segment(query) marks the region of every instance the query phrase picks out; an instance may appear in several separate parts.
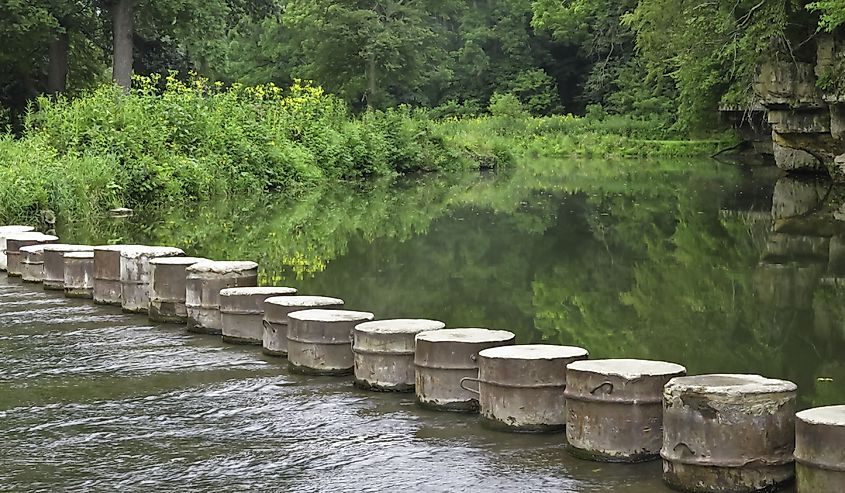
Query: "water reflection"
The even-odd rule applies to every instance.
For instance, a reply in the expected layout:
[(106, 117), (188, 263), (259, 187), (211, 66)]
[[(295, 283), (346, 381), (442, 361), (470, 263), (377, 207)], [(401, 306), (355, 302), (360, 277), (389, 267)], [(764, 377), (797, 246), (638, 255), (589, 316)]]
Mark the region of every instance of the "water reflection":
[(528, 163), (505, 174), (427, 176), (396, 182), (373, 182), (364, 187), (340, 186), (274, 202), (232, 200), (138, 216), (128, 221), (66, 227), (62, 232), (78, 241), (144, 241), (178, 246), (203, 257), (256, 259), (262, 266), (262, 282), (295, 285), (302, 293), (340, 296), (353, 308), (370, 310), (380, 317), (402, 316), (439, 318), (451, 326), (485, 326), (516, 331), (519, 343), (546, 342), (586, 346), (594, 357), (642, 357), (680, 362), (694, 372), (751, 372), (792, 379), (801, 385), (801, 406), (845, 402), (845, 389), (839, 383), (845, 369), (836, 357), (845, 346), (839, 297), (845, 285), (845, 231), (839, 210), (845, 193), (825, 182), (783, 177), (758, 167), (754, 172), (711, 162), (557, 161)]

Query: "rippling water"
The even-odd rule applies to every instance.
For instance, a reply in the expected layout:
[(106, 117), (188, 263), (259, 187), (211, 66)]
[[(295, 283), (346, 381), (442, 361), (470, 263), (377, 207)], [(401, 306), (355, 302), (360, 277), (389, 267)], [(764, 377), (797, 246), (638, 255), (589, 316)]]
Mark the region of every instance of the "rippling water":
[(257, 348), (223, 345), (218, 338), (188, 335), (180, 325), (150, 325), (144, 317), (121, 314), (120, 310), (71, 299), (5, 278), (0, 283), (0, 421), (4, 435), (0, 445), (0, 488), (4, 491), (184, 491), (464, 491), (471, 490), (592, 492), (617, 488), (639, 492), (666, 491), (659, 482), (659, 464), (625, 466), (597, 464), (570, 459), (562, 449), (562, 435), (534, 436), (492, 432), (480, 427), (475, 416), (432, 412), (416, 408), (410, 395), (369, 393), (353, 388), (349, 378), (309, 377), (288, 373), (283, 361), (264, 357)]

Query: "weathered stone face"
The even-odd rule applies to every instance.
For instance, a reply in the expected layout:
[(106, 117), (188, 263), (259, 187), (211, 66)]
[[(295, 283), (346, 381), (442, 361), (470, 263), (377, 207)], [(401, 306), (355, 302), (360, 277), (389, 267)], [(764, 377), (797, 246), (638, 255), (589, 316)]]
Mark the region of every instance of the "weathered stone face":
[(773, 142), (773, 151), (776, 164), (782, 169), (789, 171), (825, 171), (821, 160), (812, 154), (802, 149), (797, 149), (785, 146), (777, 142)]
[(767, 60), (760, 63), (757, 70), (753, 89), (768, 112), (768, 121), (772, 127), (773, 152), (777, 166), (786, 171), (825, 174), (838, 181), (845, 181), (845, 91), (831, 83), (831, 77), (838, 78), (845, 55), (845, 41), (841, 34), (819, 36), (816, 40), (815, 54), (803, 55), (800, 61), (790, 54), (775, 53)]
[(826, 104), (822, 98), (821, 91), (816, 87), (815, 67), (813, 63), (796, 61), (787, 56), (782, 56), (762, 62), (757, 68), (756, 78), (754, 86), (755, 91), (762, 99), (765, 106), (770, 109), (821, 108), (825, 108)]
[(833, 138), (840, 141), (845, 140), (845, 104), (839, 103), (830, 104), (830, 133)]
[(773, 109), (768, 111), (768, 122), (772, 125), (772, 129), (779, 133), (829, 133), (831, 129), (831, 118), (830, 113), (826, 107), (818, 110), (797, 111), (793, 110), (777, 110)]

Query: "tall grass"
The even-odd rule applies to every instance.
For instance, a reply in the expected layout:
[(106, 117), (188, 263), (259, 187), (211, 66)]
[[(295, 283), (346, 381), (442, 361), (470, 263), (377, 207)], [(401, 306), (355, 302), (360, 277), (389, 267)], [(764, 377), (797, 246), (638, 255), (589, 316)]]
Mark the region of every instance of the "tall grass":
[(500, 148), (524, 157), (540, 158), (597, 157), (677, 157), (708, 156), (735, 142), (735, 136), (730, 133), (720, 133), (703, 140), (689, 140), (676, 135), (659, 119), (650, 120), (618, 115), (588, 115), (584, 117), (568, 115), (558, 115), (545, 117), (517, 116), (506, 114), (496, 114), (488, 116), (446, 119), (439, 124), (443, 133), (456, 142), (488, 154), (496, 154)]

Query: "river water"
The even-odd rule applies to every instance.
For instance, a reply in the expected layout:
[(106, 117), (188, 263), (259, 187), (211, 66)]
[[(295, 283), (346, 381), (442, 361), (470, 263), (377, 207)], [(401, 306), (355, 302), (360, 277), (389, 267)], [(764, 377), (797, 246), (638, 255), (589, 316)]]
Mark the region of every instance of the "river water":
[[(746, 169), (706, 161), (650, 162), (549, 161), (527, 163), (509, 172), (422, 177), (305, 191), (293, 199), (238, 198), (137, 214), (135, 218), (60, 225), (63, 240), (93, 243), (139, 242), (180, 246), (190, 254), (219, 259), (254, 259), (262, 265), (261, 283), (295, 286), (301, 293), (340, 296), (350, 308), (372, 311), (379, 317), (422, 317), (442, 320), (449, 326), (477, 326), (514, 331), (519, 343), (543, 342), (587, 347), (593, 357), (638, 357), (683, 363), (691, 372), (753, 372), (798, 382), (801, 407), (845, 402), (845, 329), (842, 321), (845, 268), (845, 245), (834, 213), (843, 194), (822, 182), (785, 178), (768, 169)], [(483, 429), (475, 416), (421, 410), (408, 395), (371, 393), (353, 389), (350, 378), (306, 377), (289, 373), (284, 361), (263, 356), (258, 348), (225, 345), (216, 337), (188, 334), (178, 325), (151, 325), (145, 318), (45, 291), (2, 277), (0, 289), (0, 491), (531, 491), (663, 493), (659, 464), (611, 465), (575, 460), (563, 450), (563, 436), (510, 434)]]

